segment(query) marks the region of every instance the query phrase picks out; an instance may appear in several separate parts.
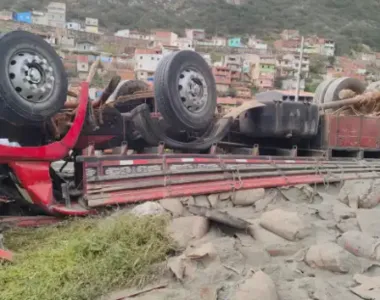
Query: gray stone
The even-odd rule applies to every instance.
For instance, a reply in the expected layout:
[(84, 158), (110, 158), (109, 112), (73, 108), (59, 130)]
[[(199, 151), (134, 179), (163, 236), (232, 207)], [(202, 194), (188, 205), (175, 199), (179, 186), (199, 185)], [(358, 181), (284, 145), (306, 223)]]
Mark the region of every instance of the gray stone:
[(168, 230), (172, 237), (176, 242), (180, 248), (186, 248), (189, 242), (192, 240), (201, 238), (207, 234), (209, 227), (209, 222), (207, 218), (196, 216), (192, 216), (190, 217), (184, 217), (173, 219), (169, 226)]
[(380, 210), (359, 210), (357, 213), (357, 219), (360, 229), (364, 232), (374, 237), (380, 237)]
[(208, 200), (212, 208), (216, 208), (218, 205), (219, 199), (219, 195), (217, 194), (213, 194), (208, 196)]
[(249, 206), (255, 204), (255, 202), (265, 197), (265, 190), (263, 189), (254, 189), (252, 190), (237, 191), (234, 196), (233, 194), (232, 200), (233, 204), (239, 206)]
[(196, 196), (195, 199), (195, 204), (196, 206), (210, 208), (211, 206), (209, 202), (208, 197), (204, 195), (200, 195), (202, 196)]
[(159, 203), (155, 202), (146, 202), (146, 203), (138, 205), (134, 208), (131, 211), (132, 214), (139, 216), (158, 215), (165, 214), (165, 210)]
[(174, 218), (176, 218), (182, 216), (184, 212), (184, 208), (181, 202), (178, 198), (171, 198), (167, 199), (159, 200), (162, 207), (171, 213)]

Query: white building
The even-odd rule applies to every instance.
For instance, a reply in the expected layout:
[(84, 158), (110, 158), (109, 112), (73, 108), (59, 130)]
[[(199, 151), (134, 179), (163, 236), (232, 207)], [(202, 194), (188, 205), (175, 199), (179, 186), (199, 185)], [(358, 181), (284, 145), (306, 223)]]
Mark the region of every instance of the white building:
[(186, 34), (186, 37), (192, 40), (204, 40), (206, 37), (205, 30), (203, 29), (187, 29), (185, 30)]
[(154, 41), (154, 35), (142, 33), (137, 31), (130, 31), (129, 34), (129, 38), (134, 39), (146, 40), (150, 41)]
[(156, 31), (155, 34), (154, 39), (156, 46), (160, 45), (167, 46), (176, 46), (177, 44), (178, 36), (176, 33), (165, 31)]
[(190, 50), (194, 51), (195, 50), (194, 47), (193, 40), (190, 39), (185, 37), (182, 37), (177, 39), (177, 45), (176, 45), (179, 49), (180, 50)]
[(81, 51), (97, 51), (97, 48), (95, 44), (91, 42), (87, 41), (79, 41), (76, 46), (76, 50)]
[(335, 43), (333, 40), (325, 40), (324, 43), (321, 48), (322, 49), (322, 53), (320, 54), (327, 56), (334, 56), (336, 48)]
[[(294, 77), (292, 78), (283, 79), (281, 82), (281, 88), (284, 90), (296, 90), (297, 86), (297, 78)], [(300, 90), (305, 90), (305, 80), (304, 78), (300, 80)]]
[(99, 31), (99, 23), (98, 19), (94, 18), (86, 18), (85, 21), (85, 31), (91, 33), (98, 33)]
[(47, 13), (48, 25), (54, 27), (61, 28), (65, 28), (66, 26), (66, 5), (65, 3), (57, 2), (51, 2), (47, 7)]
[(66, 27), (67, 29), (79, 31), (82, 30), (82, 27), (80, 23), (78, 22), (71, 21), (73, 22), (68, 22), (66, 23)]
[(32, 11), (32, 24), (42, 25), (45, 26), (49, 26), (48, 17), (47, 13), (40, 11)]
[(212, 37), (212, 39), (214, 46), (222, 47), (226, 47), (227, 45), (227, 39), (223, 37), (219, 37), (216, 36)]
[(135, 68), (136, 78), (139, 80), (146, 80), (149, 78), (154, 76), (154, 74), (159, 62), (163, 56), (162, 51), (159, 49), (136, 49), (135, 52)]
[(128, 29), (123, 29), (125, 30), (120, 30), (115, 33), (114, 35), (120, 37), (129, 38), (130, 36), (131, 31)]

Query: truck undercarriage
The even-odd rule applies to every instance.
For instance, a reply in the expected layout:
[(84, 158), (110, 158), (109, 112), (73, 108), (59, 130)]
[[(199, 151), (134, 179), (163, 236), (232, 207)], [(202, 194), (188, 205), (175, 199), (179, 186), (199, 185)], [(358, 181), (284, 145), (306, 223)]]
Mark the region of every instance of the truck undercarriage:
[[(0, 86), (0, 99), (4, 108), (1, 115), (0, 172), (0, 203), (1, 215), (28, 215), (43, 214), (65, 216), (82, 216), (92, 214), (109, 206), (173, 197), (217, 193), (241, 189), (264, 188), (311, 183), (337, 182), (360, 178), (377, 178), (380, 167), (380, 122), (378, 116), (358, 115), (341, 115), (329, 112), (328, 109), (341, 107), (350, 100), (339, 100), (341, 91), (350, 90), (358, 96), (351, 99), (355, 104), (364, 90), (364, 85), (350, 78), (336, 79), (323, 82), (318, 88), (313, 102), (285, 100), (279, 92), (258, 93), (255, 98), (223, 114), (218, 113), (214, 79), (205, 61), (194, 51), (181, 51), (165, 56), (158, 66), (153, 92), (141, 81), (123, 81), (118, 77), (113, 78), (99, 99), (89, 103), (88, 96), (89, 85), (98, 65), (94, 63), (87, 81), (82, 83), (79, 96), (69, 92), (77, 100), (67, 100), (67, 79), (62, 75), (63, 67), (53, 50), (43, 41), (28, 33), (14, 32), (0, 38), (0, 44), (18, 39), (19, 49), (0, 60), (0, 66), (9, 72)], [(25, 45), (31, 38), (38, 46), (33, 54)], [(65, 161), (60, 170), (53, 169), (52, 162)], [(64, 172), (68, 164), (72, 166), (70, 172)], [(380, 98), (374, 91), (371, 99)]]

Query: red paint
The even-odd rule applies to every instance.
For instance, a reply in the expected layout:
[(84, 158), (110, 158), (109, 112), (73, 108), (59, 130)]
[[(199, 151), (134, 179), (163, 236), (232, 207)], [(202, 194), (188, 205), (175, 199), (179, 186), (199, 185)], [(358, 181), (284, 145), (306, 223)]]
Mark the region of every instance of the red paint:
[(85, 120), (88, 98), (88, 83), (84, 81), (81, 85), (80, 101), (76, 116), (72, 126), (68, 132), (62, 140), (47, 145), (36, 147), (12, 147), (0, 145), (0, 162), (7, 163), (10, 161), (55, 161), (64, 158), (70, 150), (72, 150), (77, 141), (82, 129)]
[(13, 261), (13, 253), (9, 251), (1, 249), (0, 250), (0, 260), (3, 260), (11, 262)]
[(92, 144), (96, 146), (96, 145), (101, 144), (110, 140), (116, 136), (108, 135), (103, 135), (105, 136), (99, 135), (91, 135), (89, 136), (80, 136), (75, 146), (76, 149), (84, 149), (88, 147), (88, 146)]
[(76, 204), (71, 207), (65, 207), (67, 206), (61, 204), (57, 204), (50, 207), (50, 209), (51, 211), (61, 215), (72, 216), (77, 217), (86, 216), (91, 214), (93, 215), (98, 213), (94, 210), (89, 210), (77, 204)]
[(4, 163), (8, 163), (10, 167), (19, 181), (21, 187), (27, 191), (33, 203), (50, 212), (50, 207), (55, 203), (52, 191), (52, 181), (50, 177), (49, 169), (51, 161), (60, 160), (66, 156), (76, 143), (80, 134), (85, 120), (88, 98), (88, 88), (89, 86), (87, 82), (83, 82), (81, 86), (80, 101), (75, 119), (72, 126), (64, 138), (60, 141), (50, 144), (38, 147), (10, 147), (0, 145), (0, 161)]
[(62, 221), (62, 219), (60, 218), (45, 216), (19, 216), (15, 217), (0, 217), (0, 224), (11, 224), (12, 226), (23, 227), (37, 227), (45, 225), (49, 225), (58, 223)]
[(50, 162), (19, 162), (10, 162), (9, 165), (13, 171), (16, 177), (19, 181), (21, 185), (28, 193), (32, 199), (33, 203), (43, 208), (48, 209), (53, 203), (52, 182), (49, 171), (50, 166)]
[[(283, 186), (289, 186), (301, 184), (320, 183), (326, 182), (326, 178), (322, 175), (302, 175), (298, 176), (280, 176), (264, 178), (254, 178), (234, 181), (230, 180), (215, 181), (211, 181), (199, 183), (184, 184), (172, 186), (144, 189), (120, 191), (111, 193), (104, 193), (104, 199), (98, 200), (91, 200), (91, 196), (88, 194), (89, 206), (94, 207), (119, 204), (125, 204), (146, 201), (158, 200), (166, 198), (218, 193), (240, 190), (260, 188), (271, 188)], [(342, 178), (336, 178), (337, 181), (361, 178), (360, 175), (349, 175), (347, 174), (342, 176)]]
[(345, 148), (380, 149), (380, 118), (376, 117), (362, 116), (346, 116), (326, 115), (325, 118), (328, 147), (332, 148), (336, 147)]

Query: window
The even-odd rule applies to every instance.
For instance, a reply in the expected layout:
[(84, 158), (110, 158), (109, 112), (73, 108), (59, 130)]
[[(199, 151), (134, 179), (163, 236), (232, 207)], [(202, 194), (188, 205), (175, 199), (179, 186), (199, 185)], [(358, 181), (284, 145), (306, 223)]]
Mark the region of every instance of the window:
[(151, 60), (154, 60), (154, 57), (151, 57)]
[(144, 59), (142, 58), (144, 57), (140, 56), (140, 60)]
[(143, 76), (145, 74), (141, 72), (140, 75), (141, 76)]

